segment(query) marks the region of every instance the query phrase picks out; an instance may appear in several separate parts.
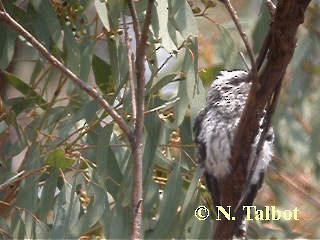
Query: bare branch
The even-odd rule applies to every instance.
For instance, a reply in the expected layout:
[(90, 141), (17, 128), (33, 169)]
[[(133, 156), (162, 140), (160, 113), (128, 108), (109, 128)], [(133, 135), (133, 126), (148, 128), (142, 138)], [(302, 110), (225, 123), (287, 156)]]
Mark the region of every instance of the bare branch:
[(138, 42), (140, 41), (141, 29), (140, 24), (138, 19), (137, 14), (133, 0), (128, 0), (128, 4), (130, 12), (132, 19), (134, 32), (135, 32), (136, 44), (138, 47)]
[(145, 83), (145, 63), (146, 47), (148, 36), (149, 28), (151, 21), (153, 5), (154, 5), (154, 0), (149, 0), (143, 28), (140, 39), (136, 51), (136, 63), (135, 63), (137, 82), (137, 90), (136, 94), (137, 98), (137, 119), (135, 133), (139, 135), (142, 134), (144, 121), (143, 122), (144, 117), (144, 113)]
[(242, 26), (241, 26), (239, 18), (236, 11), (233, 7), (230, 1), (231, 0), (221, 0), (221, 2), (223, 2), (227, 9), (236, 26), (239, 33), (244, 43), (250, 59), (251, 63), (251, 73), (252, 71), (253, 75), (256, 75), (257, 70), (255, 60), (254, 54), (251, 46), (247, 37), (247, 36), (243, 30)]
[(80, 79), (77, 75), (67, 68), (44, 47), (41, 43), (22, 26), (16, 21), (7, 13), (1, 10), (0, 13), (0, 20), (4, 22), (12, 27), (21, 35), (47, 59), (51, 64), (57, 68), (62, 72), (97, 102), (101, 105), (101, 106), (114, 120), (119, 126), (122, 130), (127, 136), (130, 141), (134, 140), (133, 139), (132, 134), (126, 122), (118, 112), (114, 110), (114, 109), (103, 97), (98, 91), (88, 84)]
[(132, 102), (132, 107), (133, 117), (134, 123), (136, 120), (136, 115), (137, 111), (136, 101), (136, 96), (134, 80), (134, 69), (132, 59), (133, 56), (130, 44), (130, 36), (128, 35), (128, 31), (127, 26), (126, 19), (124, 15), (122, 15), (122, 19), (124, 32), (125, 43), (127, 50), (128, 63), (129, 71), (129, 75), (128, 75), (130, 86)]
[(154, 5), (154, 0), (149, 0), (143, 27), (142, 32), (139, 31), (139, 25), (137, 20), (135, 8), (132, 2), (133, 1), (129, 1), (129, 6), (132, 16), (134, 29), (135, 31), (137, 44), (136, 47), (136, 57), (135, 66), (137, 83), (136, 100), (136, 108), (137, 112), (135, 129), (134, 134), (135, 140), (132, 146), (132, 152), (134, 163), (134, 180), (132, 194), (132, 209), (133, 213), (132, 226), (131, 239), (137, 239), (141, 238), (142, 211), (143, 205), (143, 161), (143, 154), (144, 150), (143, 145), (144, 140), (143, 138), (144, 116), (145, 92), (145, 59), (146, 51), (149, 29), (150, 23), (151, 25), (152, 12)]

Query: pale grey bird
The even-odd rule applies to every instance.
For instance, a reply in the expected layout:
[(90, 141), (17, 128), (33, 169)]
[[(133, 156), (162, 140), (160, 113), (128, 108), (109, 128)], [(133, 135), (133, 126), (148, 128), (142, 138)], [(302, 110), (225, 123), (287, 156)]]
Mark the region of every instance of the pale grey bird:
[[(228, 176), (232, 171), (229, 159), (231, 156), (231, 151), (237, 127), (248, 96), (251, 84), (248, 80), (248, 72), (237, 70), (232, 72), (224, 71), (215, 79), (210, 88), (208, 94), (207, 105), (199, 113), (195, 121), (194, 129), (196, 146), (197, 145), (199, 161), (203, 169), (207, 187), (211, 194), (215, 206), (221, 205), (219, 184), (219, 180)], [(263, 117), (260, 121), (260, 130), (253, 143), (247, 169), (247, 176), (249, 180), (247, 192), (243, 200), (243, 205), (248, 206), (252, 205), (258, 191), (262, 185), (265, 172), (272, 156), (273, 132), (271, 127), (267, 134), (262, 149), (256, 158), (257, 146), (262, 130)], [(241, 219), (236, 226), (235, 232), (237, 236), (243, 235), (246, 231), (246, 226), (245, 221)], [(250, 173), (252, 170), (253, 161), (257, 161), (254, 172)]]

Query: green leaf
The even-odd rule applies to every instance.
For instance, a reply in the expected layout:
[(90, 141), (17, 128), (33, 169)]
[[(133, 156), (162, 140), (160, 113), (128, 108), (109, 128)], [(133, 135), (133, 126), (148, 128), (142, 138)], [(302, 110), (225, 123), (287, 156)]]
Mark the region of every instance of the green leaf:
[(72, 231), (73, 236), (79, 237), (83, 234), (84, 234), (93, 226), (98, 222), (106, 210), (108, 203), (107, 195), (105, 191), (99, 186), (94, 183), (89, 184), (89, 189), (88, 193), (92, 195), (91, 199), (93, 199), (93, 200), (88, 207), (85, 214), (80, 217), (79, 221), (74, 224), (71, 228), (71, 233)]
[(145, 187), (144, 196), (144, 205), (143, 218), (144, 216), (143, 223), (145, 231), (152, 231), (154, 226), (153, 225), (154, 221), (153, 219), (154, 215), (157, 210), (155, 207), (159, 201), (159, 185), (152, 179), (151, 178), (149, 183), (147, 187)]
[(112, 150), (109, 146), (110, 141), (113, 130), (113, 126), (107, 126), (100, 130), (97, 141), (97, 147), (95, 153), (95, 160), (99, 167), (97, 171), (99, 177), (99, 181), (102, 186), (115, 197), (119, 190), (119, 186), (122, 181), (123, 177), (119, 166), (116, 158)]
[[(168, 1), (158, 1), (156, 5), (156, 10), (158, 19), (156, 20), (158, 21), (154, 20), (155, 24), (152, 26), (155, 28), (155, 32), (159, 32), (159, 35), (161, 39), (161, 43), (164, 48), (169, 52), (172, 52), (173, 50), (177, 50), (177, 47), (174, 40), (170, 37), (175, 33), (175, 30), (171, 27), (169, 30), (169, 26), (171, 26), (171, 24), (169, 21), (168, 5)], [(174, 31), (170, 33), (170, 30)], [(159, 29), (156, 28), (159, 27)]]
[[(39, 174), (34, 173), (34, 174), (23, 179), (19, 185), (19, 190), (17, 195), (15, 204), (21, 208), (27, 210), (20, 216), (22, 217), (14, 220), (17, 221), (17, 229), (13, 230), (18, 232), (16, 234), (21, 234), (22, 229), (24, 233), (24, 238), (34, 238), (35, 234), (33, 230), (35, 226), (35, 221), (33, 217), (37, 209), (39, 185)], [(41, 164), (40, 149), (40, 144), (36, 143), (31, 145), (27, 152), (25, 159), (25, 169), (29, 171), (40, 168)]]
[(144, 162), (143, 164), (144, 168), (143, 174), (144, 186), (148, 188), (148, 182), (152, 179), (151, 176), (154, 164), (155, 156), (161, 137), (162, 130), (163, 128), (161, 120), (156, 112), (152, 112), (152, 113), (147, 114), (145, 118), (146, 136), (146, 140), (144, 152), (144, 158), (143, 156)]
[(66, 168), (71, 166), (74, 162), (74, 160), (65, 156), (65, 152), (64, 149), (59, 148), (48, 154), (47, 161), (46, 159), (45, 163), (51, 166), (53, 166), (59, 168)]
[(174, 224), (176, 220), (177, 216), (177, 211), (181, 203), (181, 200), (184, 194), (182, 190), (183, 188), (182, 184), (182, 180), (180, 168), (180, 164), (176, 163), (172, 172), (171, 173), (164, 191), (164, 195), (160, 205), (159, 215), (160, 215), (159, 221), (155, 230), (149, 237), (152, 238), (172, 238)]
[(64, 29), (63, 48), (65, 54), (64, 59), (66, 66), (72, 71), (79, 76), (80, 75), (81, 59), (81, 55), (79, 47), (80, 46), (79, 42), (77, 42), (72, 31), (69, 27), (65, 26)]
[(13, 212), (13, 215), (11, 219), (12, 239), (25, 239), (25, 233), (26, 229), (25, 228), (25, 224), (22, 218), (22, 216), (18, 211), (14, 211), (16, 212)]
[(0, 26), (1, 37), (0, 46), (0, 69), (6, 69), (8, 66), (14, 54), (15, 44), (15, 39), (17, 38), (17, 34), (10, 28), (3, 23), (1, 21)]
[(38, 222), (35, 227), (35, 232), (36, 236), (35, 239), (47, 239), (49, 235), (49, 226), (46, 224), (42, 222)]
[(197, 81), (196, 85), (197, 84), (195, 93), (191, 100), (190, 104), (191, 112), (190, 110), (191, 122), (191, 126), (193, 126), (195, 121), (195, 119), (199, 111), (205, 106), (206, 102), (206, 98), (207, 92), (204, 88), (202, 81)]
[(107, 31), (108, 33), (110, 30), (110, 25), (108, 15), (108, 10), (106, 6), (106, 1), (104, 0), (95, 0), (95, 7), (99, 17), (102, 23)]
[(130, 235), (131, 227), (131, 212), (132, 210), (127, 206), (121, 206), (121, 204), (117, 204), (112, 210), (112, 215), (111, 219), (109, 216), (109, 221), (111, 221), (110, 225), (110, 235), (107, 239), (128, 239)]
[[(181, 212), (179, 217), (179, 221), (177, 221), (177, 228), (180, 229), (184, 228), (189, 220), (189, 219), (194, 217), (194, 210), (196, 209), (198, 201), (198, 193), (197, 189), (200, 177), (201, 177), (202, 171), (200, 167), (197, 167), (194, 173), (193, 177), (186, 194), (185, 197), (184, 201), (182, 205)], [(179, 239), (183, 237), (183, 232), (181, 231), (177, 231)]]
[(10, 107), (16, 115), (19, 115), (20, 113), (37, 105), (33, 98), (31, 98), (23, 96), (24, 97), (18, 97), (10, 99), (9, 98), (6, 102), (6, 106)]
[(193, 129), (193, 125), (191, 121), (191, 117), (186, 115), (180, 127), (180, 135), (182, 147), (181, 151), (183, 152), (182, 157), (183, 160), (181, 164), (183, 168), (189, 171), (193, 169), (195, 165), (191, 158), (195, 157), (194, 154), (195, 152), (193, 147), (189, 147), (194, 143), (192, 136)]
[(93, 44), (93, 40), (91, 39), (85, 39), (87, 40), (83, 40), (80, 45), (80, 77), (82, 80), (87, 82), (91, 68), (92, 63), (93, 51), (95, 45)]
[(169, 0), (169, 19), (174, 21), (172, 21), (172, 23), (175, 27), (181, 34), (183, 38), (187, 38), (191, 36), (195, 36), (198, 35), (198, 29), (196, 21), (194, 16), (192, 10), (187, 2), (188, 1), (174, 0)]
[(236, 58), (236, 50), (234, 41), (231, 35), (227, 29), (220, 25), (218, 25), (218, 29), (220, 34), (219, 41), (219, 48), (218, 48), (215, 56), (217, 57), (216, 62), (219, 62), (217, 63), (223, 65), (226, 67), (233, 66), (234, 62)]
[(108, 13), (110, 13), (109, 16), (109, 21), (111, 29), (115, 29), (119, 28), (119, 18), (121, 17), (121, 13), (123, 12), (125, 8), (127, 3), (126, 0), (108, 0)]
[(150, 90), (145, 94), (147, 95), (151, 95), (157, 93), (160, 89), (164, 87), (171, 82), (175, 81), (175, 77), (178, 75), (175, 73), (169, 73), (169, 74), (164, 76), (160, 79), (154, 83)]
[(222, 69), (222, 65), (214, 65), (205, 68), (201, 70), (199, 74), (203, 84), (206, 87), (211, 84), (216, 77)]
[(71, 236), (70, 226), (74, 225), (78, 220), (80, 212), (80, 202), (75, 192), (77, 183), (76, 175), (72, 185), (66, 182), (64, 183), (63, 187), (58, 195), (54, 210), (54, 221), (52, 226), (52, 230), (49, 238), (54, 239), (63, 239), (70, 238)]
[(41, 220), (46, 221), (47, 216), (50, 211), (53, 207), (54, 201), (54, 197), (57, 190), (57, 186), (59, 174), (59, 170), (56, 168), (51, 168), (49, 172), (50, 172), (50, 177), (46, 180), (42, 190), (41, 193), (40, 201), (39, 202), (37, 211), (38, 215)]
[(175, 106), (174, 109), (174, 121), (172, 122), (168, 122), (168, 124), (171, 129), (175, 129), (180, 126), (184, 118), (184, 117), (189, 105), (189, 101), (187, 89), (187, 84), (185, 80), (179, 83), (179, 85), (177, 97), (179, 98), (178, 102)]
[(269, 27), (271, 18), (269, 10), (266, 4), (262, 4), (261, 11), (259, 18), (257, 22), (254, 27), (252, 34), (253, 45), (253, 49), (255, 53), (258, 53), (268, 32)]
[(24, 137), (24, 136), (23, 132), (18, 123), (17, 117), (15, 113), (16, 112), (10, 111), (5, 116), (5, 120), (7, 125), (13, 127), (14, 130), (17, 135), (17, 141), (6, 141), (3, 147), (3, 152), (4, 152), (9, 155), (14, 156), (20, 153), (26, 146), (26, 140)]
[(42, 60), (41, 57), (36, 63), (33, 69), (32, 74), (30, 78), (30, 84), (34, 85), (36, 81), (36, 80), (40, 75), (41, 74), (43, 69), (44, 69), (45, 62), (43, 58)]
[(37, 16), (41, 21), (42, 25), (46, 27), (48, 31), (49, 32), (53, 42), (57, 41), (61, 34), (61, 29), (59, 21), (56, 14), (50, 1), (34, 0), (30, 1), (34, 9), (39, 16)]
[[(211, 220), (209, 218), (203, 221), (201, 221), (194, 216), (190, 218), (190, 220), (186, 223), (185, 228), (185, 238), (188, 239), (211, 239), (214, 231), (215, 229), (213, 223), (215, 223)], [(198, 202), (200, 203), (199, 199)]]
[(189, 100), (189, 101), (194, 97), (197, 92), (198, 72), (198, 60), (197, 62), (198, 56), (198, 48), (197, 39), (195, 38), (189, 38), (187, 42), (188, 43), (185, 54), (184, 61), (182, 65), (182, 70), (185, 75), (187, 82), (186, 80), (187, 86), (187, 92)]
[(40, 107), (45, 110), (48, 109), (48, 103), (35, 91), (26, 83), (22, 80), (16, 76), (10, 73), (5, 71), (6, 72), (3, 72), (5, 77), (7, 81), (11, 86), (15, 88), (23, 94), (24, 94), (27, 100), (35, 103)]
[(103, 60), (97, 56), (95, 55), (94, 54), (92, 61), (92, 66), (96, 82), (99, 87), (104, 94), (108, 94), (109, 93), (114, 92), (115, 85), (115, 81), (112, 75), (111, 66)]

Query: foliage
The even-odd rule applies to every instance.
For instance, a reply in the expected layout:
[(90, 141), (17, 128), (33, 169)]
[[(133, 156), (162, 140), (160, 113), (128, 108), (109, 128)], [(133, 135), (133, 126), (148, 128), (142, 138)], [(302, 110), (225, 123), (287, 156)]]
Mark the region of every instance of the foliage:
[[(0, 67), (9, 86), (19, 92), (8, 93), (8, 97), (1, 103), (0, 130), (0, 159), (1, 163), (0, 192), (0, 232), (3, 238), (72, 238), (102, 236), (108, 238), (128, 238), (130, 234), (130, 209), (133, 167), (129, 144), (119, 128), (95, 101), (91, 99), (52, 66), (22, 38), (8, 26), (1, 22)], [(246, 68), (238, 53), (244, 48), (231, 21), (221, 25), (216, 23), (227, 19), (222, 6), (211, 1), (192, 1), (162, 0), (157, 2), (150, 29), (147, 53), (147, 75), (144, 138), (145, 142), (143, 177), (144, 187), (144, 204), (143, 227), (145, 238), (207, 238), (211, 236), (213, 220), (200, 221), (194, 217), (194, 209), (201, 205), (210, 206), (210, 198), (201, 182), (201, 169), (197, 166), (192, 137), (192, 128), (195, 116), (204, 104), (206, 92), (203, 85), (208, 86), (220, 69)], [(314, 111), (319, 105), (319, 41), (319, 3), (313, 3), (303, 28), (300, 33), (297, 49), (286, 78), (278, 110), (274, 118), (276, 137), (275, 154), (278, 158), (272, 164), (266, 187), (257, 203), (261, 205), (276, 205), (284, 209), (300, 208), (301, 222), (251, 222), (249, 235), (256, 238), (268, 238), (319, 237), (317, 222), (320, 195), (315, 183), (319, 179), (320, 167), (319, 161), (320, 117), (318, 111)], [(127, 51), (124, 40), (122, 14), (130, 15), (125, 0), (93, 1), (78, 0), (66, 1), (59, 0), (45, 1), (31, 0), (29, 1), (3, 1), (7, 11), (49, 49), (51, 53), (85, 81), (95, 85), (128, 123), (132, 122), (132, 105), (129, 87)], [(258, 52), (270, 20), (266, 7), (259, 1), (238, 1), (242, 22), (254, 45), (254, 50)], [(143, 20), (148, 0), (142, 0), (137, 3), (138, 18)], [(208, 19), (200, 15), (203, 9), (208, 13)], [(127, 17), (130, 35), (132, 29), (130, 22), (131, 18)]]

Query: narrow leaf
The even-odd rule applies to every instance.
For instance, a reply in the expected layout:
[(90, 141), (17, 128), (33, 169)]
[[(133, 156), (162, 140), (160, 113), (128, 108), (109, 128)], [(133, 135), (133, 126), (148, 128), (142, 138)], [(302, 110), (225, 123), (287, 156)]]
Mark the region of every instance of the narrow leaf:
[(110, 30), (110, 25), (108, 17), (108, 10), (106, 6), (106, 1), (104, 0), (95, 0), (95, 7), (99, 17), (106, 30), (109, 32)]
[(11, 86), (15, 88), (27, 97), (28, 100), (32, 100), (33, 101), (40, 107), (45, 110), (48, 109), (48, 103), (35, 91), (26, 83), (22, 80), (16, 76), (8, 72), (3, 72), (7, 81)]
[(94, 55), (92, 61), (92, 66), (95, 78), (95, 80), (97, 84), (103, 93), (107, 94), (114, 91), (115, 86), (115, 82), (112, 76), (112, 73), (110, 65), (100, 58), (98, 56)]

